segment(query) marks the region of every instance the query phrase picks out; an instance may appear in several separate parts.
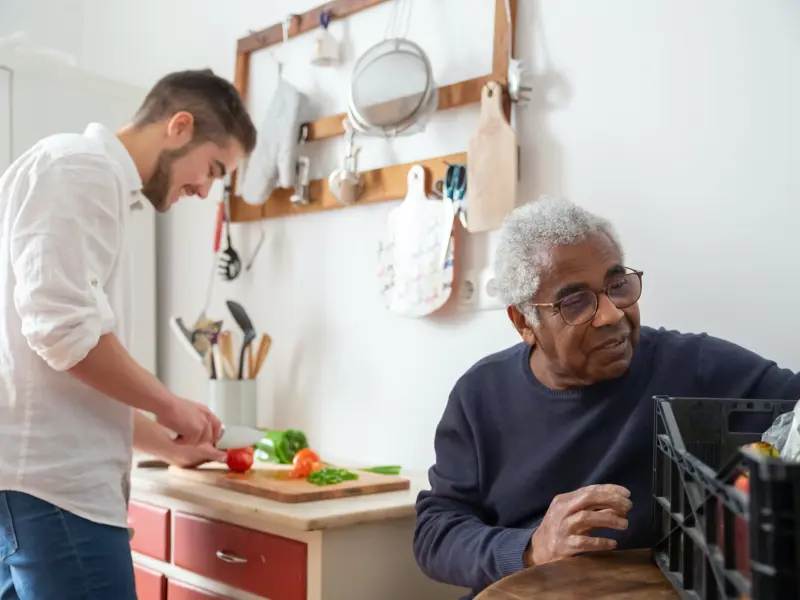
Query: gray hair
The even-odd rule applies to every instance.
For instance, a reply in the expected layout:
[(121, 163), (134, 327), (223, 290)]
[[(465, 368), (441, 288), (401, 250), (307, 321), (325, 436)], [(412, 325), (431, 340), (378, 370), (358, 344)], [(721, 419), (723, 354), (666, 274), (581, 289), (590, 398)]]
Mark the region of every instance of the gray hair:
[(542, 271), (548, 267), (550, 250), (558, 245), (573, 245), (581, 242), (591, 235), (604, 233), (608, 236), (623, 255), (623, 250), (615, 230), (609, 221), (593, 214), (566, 199), (545, 197), (517, 208), (506, 218), (501, 231), (495, 262), (495, 273), (500, 295), (508, 306), (517, 306), (534, 325), (539, 325), (536, 311), (530, 309), (529, 303), (539, 288)]

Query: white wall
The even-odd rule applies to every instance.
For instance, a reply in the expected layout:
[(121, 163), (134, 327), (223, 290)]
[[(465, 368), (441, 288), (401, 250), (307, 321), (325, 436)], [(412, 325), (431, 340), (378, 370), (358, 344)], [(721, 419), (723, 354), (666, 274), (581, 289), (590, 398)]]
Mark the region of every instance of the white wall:
[[(563, 194), (614, 220), (627, 247), (628, 263), (646, 272), (641, 314), (645, 323), (716, 334), (740, 343), (795, 369), (800, 369), (795, 340), (800, 330), (797, 310), (800, 202), (797, 142), (800, 137), (800, 4), (793, 1), (693, 0), (519, 0), (518, 54), (536, 70), (534, 102), (519, 112), (523, 199), (533, 199), (541, 193)], [(237, 298), (250, 310), (257, 327), (271, 334), (275, 342), (260, 382), (260, 393), (277, 401), (276, 425), (306, 428), (316, 446), (330, 455), (425, 468), (433, 458), (432, 435), (453, 382), (475, 359), (517, 340), (502, 311), (409, 320), (389, 315), (380, 305), (375, 286), (375, 249), (381, 221), (391, 204), (266, 222), (267, 240), (253, 270), (231, 285), (218, 281), (213, 307), (221, 315), (224, 298)], [(142, 1), (83, 0), (85, 24), (63, 26), (81, 33), (83, 42), (74, 52), (85, 67), (145, 86), (172, 69), (206, 66), (232, 78), (236, 38), (282, 19), (290, 4), (243, 0), (227, 15), (211, 0)], [(493, 0), (441, 0), (414, 3), (409, 35), (430, 53), (438, 83), (449, 83), (490, 71)], [(209, 267), (214, 202), (188, 200), (163, 220), (160, 236), (160, 310), (192, 321), (202, 307)], [(400, 162), (464, 150), (476, 121), (476, 108), (438, 114), (426, 133), (394, 145)], [(307, 91), (319, 94), (319, 115), (343, 110), (345, 99), (332, 74), (313, 70), (306, 62), (312, 38), (307, 36), (276, 52), (286, 61), (285, 76)], [(161, 326), (161, 376), (179, 393), (202, 398), (206, 385), (197, 367)], [(390, 9), (384, 5), (331, 27), (337, 37), (347, 34), (350, 58), (383, 36)], [(251, 82), (254, 116), (261, 118), (274, 68), (266, 52), (255, 57)], [(324, 174), (340, 161), (342, 140), (317, 144), (315, 172)], [(486, 236), (469, 239), (465, 262), (479, 267), (488, 261), (493, 240)], [(0, 36), (22, 26), (49, 40), (36, 21), (0, 12)], [(260, 225), (234, 226), (234, 246), (248, 255)], [(361, 154), (364, 169), (392, 160), (382, 145), (369, 143)], [(75, 39), (56, 35), (51, 44), (67, 51)], [(319, 1), (291, 2), (292, 10), (302, 11)], [(57, 0), (24, 0), (26, 5), (55, 5)], [(11, 9), (22, 0), (3, 1), (0, 11)]]

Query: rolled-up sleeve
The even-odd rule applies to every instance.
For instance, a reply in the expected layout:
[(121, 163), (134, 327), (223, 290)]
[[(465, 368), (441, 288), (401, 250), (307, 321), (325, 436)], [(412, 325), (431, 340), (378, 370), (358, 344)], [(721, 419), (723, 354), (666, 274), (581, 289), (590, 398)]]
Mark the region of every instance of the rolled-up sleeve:
[(104, 290), (104, 284), (119, 255), (122, 238), (121, 210), (115, 176), (108, 162), (100, 156), (78, 154), (60, 158), (28, 174), (27, 191), (24, 195), (10, 234), (10, 255), (15, 278), (14, 301), (22, 323), (22, 332), (31, 348), (55, 370), (68, 370), (83, 359), (96, 345), (101, 336), (114, 330), (115, 317)]

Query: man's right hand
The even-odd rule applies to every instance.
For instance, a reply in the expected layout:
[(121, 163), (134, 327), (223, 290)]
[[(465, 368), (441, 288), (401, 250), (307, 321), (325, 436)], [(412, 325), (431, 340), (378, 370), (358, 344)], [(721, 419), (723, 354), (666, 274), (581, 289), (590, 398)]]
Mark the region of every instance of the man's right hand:
[(554, 498), (537, 530), (533, 534), (525, 560), (527, 566), (546, 564), (584, 552), (613, 550), (617, 543), (611, 539), (589, 536), (590, 531), (599, 528), (622, 530), (627, 529), (628, 523), (626, 516), (632, 505), (629, 499), (630, 491), (623, 487), (609, 484), (588, 486)]
[(196, 446), (203, 444), (215, 445), (221, 436), (222, 424), (209, 408), (203, 404), (180, 398), (175, 397), (168, 407), (160, 414), (156, 414), (157, 421), (162, 425), (178, 434), (182, 443)]

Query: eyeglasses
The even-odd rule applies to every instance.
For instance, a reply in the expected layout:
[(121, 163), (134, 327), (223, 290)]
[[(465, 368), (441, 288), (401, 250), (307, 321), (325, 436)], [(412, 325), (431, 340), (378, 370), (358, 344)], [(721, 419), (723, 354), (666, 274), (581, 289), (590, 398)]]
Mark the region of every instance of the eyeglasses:
[(604, 293), (618, 309), (625, 309), (637, 302), (641, 295), (642, 289), (642, 278), (643, 272), (629, 269), (631, 272), (616, 278), (605, 286), (595, 290), (583, 290), (572, 293), (553, 303), (531, 303), (530, 306), (557, 308), (562, 318), (567, 325), (576, 326), (592, 320), (597, 312), (599, 305), (599, 295)]

